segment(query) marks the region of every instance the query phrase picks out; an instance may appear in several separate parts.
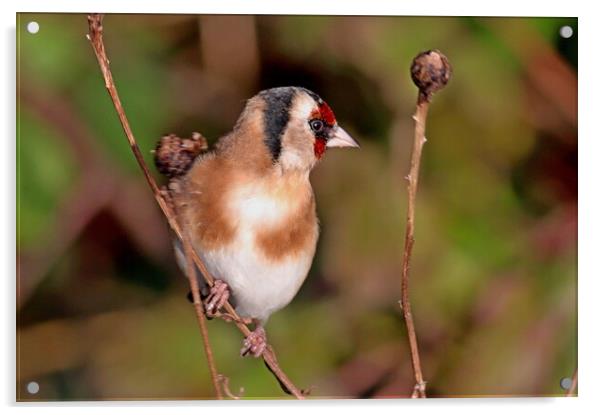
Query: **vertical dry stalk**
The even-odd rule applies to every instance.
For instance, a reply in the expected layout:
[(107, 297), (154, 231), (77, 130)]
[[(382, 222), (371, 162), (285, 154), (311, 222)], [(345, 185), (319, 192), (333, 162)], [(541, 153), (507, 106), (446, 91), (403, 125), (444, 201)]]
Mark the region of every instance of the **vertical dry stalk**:
[(434, 50), (421, 53), (414, 59), (411, 69), (412, 79), (419, 89), (416, 112), (413, 118), (415, 123), (414, 141), (409, 173), (406, 177), (408, 184), (408, 206), (406, 222), (406, 229), (401, 282), (401, 306), (404, 319), (406, 325), (415, 380), (415, 384), (411, 398), (426, 398), (426, 383), (423, 377), (417, 340), (411, 308), (409, 293), (409, 279), (410, 261), (415, 239), (414, 235), (415, 223), (415, 208), (422, 150), (423, 146), (426, 141), (425, 132), (428, 109), (432, 94), (446, 85), (451, 75), (451, 68), (445, 56), (438, 51)]
[[(131, 149), (159, 206), (167, 220), (170, 227), (178, 239), (182, 242), (187, 258), (191, 258), (195, 265), (200, 270), (208, 284), (212, 286), (214, 280), (184, 234), (176, 219), (176, 215), (161, 193), (144, 160), (130, 127), (114, 83), (104, 45), (103, 38), (102, 14), (88, 14), (89, 31), (88, 38), (91, 43), (104, 79), (107, 90), (111, 98)], [(213, 362), (213, 355), (208, 343), (205, 339), (207, 334), (205, 317), (200, 302), (198, 283), (193, 273), (188, 272), (188, 278), (192, 294), (198, 321), (204, 340), (205, 349), (214, 385), (219, 385), (218, 375)], [(267, 347), (263, 355), (263, 359), (279, 382), (287, 388), (289, 392), (298, 399), (304, 399), (303, 393), (289, 379), (279, 366), (275, 355), (271, 347)], [(244, 336), (248, 336), (251, 332), (237, 314), (231, 304), (227, 303), (224, 307), (227, 313), (232, 319)], [(222, 392), (217, 392), (219, 396)], [(220, 391), (219, 387), (215, 390)]]
[(405, 248), (404, 248), (401, 287), (401, 306), (408, 334), (412, 362), (415, 378), (415, 386), (412, 394), (412, 398), (421, 397), (426, 397), (425, 389), (426, 384), (423, 378), (417, 341), (411, 308), (409, 293), (409, 276), (410, 260), (414, 243), (414, 227), (415, 205), (422, 149), (426, 139), (424, 135), (426, 118), (428, 111), (428, 102), (422, 102), (417, 105), (416, 114), (414, 115), (415, 127), (415, 133), (410, 172), (406, 178), (408, 182), (408, 209), (406, 221)]

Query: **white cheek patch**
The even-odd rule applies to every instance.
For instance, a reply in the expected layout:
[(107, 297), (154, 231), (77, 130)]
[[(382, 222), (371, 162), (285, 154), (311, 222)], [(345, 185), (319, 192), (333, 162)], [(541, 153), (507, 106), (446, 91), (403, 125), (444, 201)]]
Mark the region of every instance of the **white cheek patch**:
[[(315, 108), (316, 110), (316, 102), (310, 97), (305, 94), (299, 94), (296, 98), (291, 109), (291, 118), (303, 119), (304, 120), (309, 120), (310, 115)], [(307, 125), (308, 130), (309, 132), (309, 128)]]
[(313, 146), (314, 136), (309, 125), (309, 121), (311, 114), (316, 108), (316, 103), (312, 98), (305, 94), (298, 94), (291, 108), (289, 123), (282, 138), (282, 151), (279, 160), (282, 167), (288, 170), (294, 170), (301, 171), (310, 170), (315, 164), (316, 160), (314, 155)]

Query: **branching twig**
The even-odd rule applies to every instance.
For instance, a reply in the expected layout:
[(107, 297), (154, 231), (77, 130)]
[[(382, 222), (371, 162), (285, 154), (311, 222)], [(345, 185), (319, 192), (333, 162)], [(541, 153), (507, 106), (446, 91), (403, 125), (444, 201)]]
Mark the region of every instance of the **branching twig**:
[(408, 204), (401, 284), (401, 306), (407, 330), (415, 381), (415, 385), (412, 394), (412, 398), (426, 398), (426, 383), (423, 377), (415, 329), (411, 309), (409, 294), (409, 276), (410, 262), (414, 241), (414, 229), (415, 207), (422, 148), (426, 141), (425, 132), (426, 121), (430, 100), (434, 92), (446, 85), (452, 72), (446, 57), (436, 50), (421, 53), (414, 59), (411, 69), (412, 78), (419, 89), (416, 112), (413, 118), (415, 122), (415, 129), (413, 149), (411, 160), (410, 172), (406, 178), (408, 182)]
[[(109, 61), (106, 54), (103, 39), (102, 14), (97, 14), (88, 14), (89, 32), (88, 37), (93, 48), (105, 81), (105, 85), (111, 98), (131, 149), (149, 185), (158, 204), (166, 218), (170, 227), (181, 242), (186, 252), (190, 253), (194, 263), (210, 286), (212, 286), (214, 279), (208, 271), (196, 252), (190, 245), (188, 239), (183, 237), (184, 233), (176, 220), (176, 216), (171, 207), (164, 198), (145, 162), (132, 132), (117, 92), (109, 66)], [(294, 385), (281, 369), (271, 347), (267, 347), (263, 355), (263, 359), (277, 379), (282, 384), (298, 399), (304, 399), (302, 392)], [(189, 278), (190, 287), (195, 305), (196, 312), (202, 334), (207, 334), (203, 328), (205, 323), (204, 316), (200, 304), (198, 285), (196, 278)], [(227, 303), (224, 307), (228, 315), (232, 316), (234, 322), (246, 338), (251, 332), (237, 314), (231, 304)], [(212, 378), (214, 385), (220, 384), (215, 375), (216, 371), (212, 369)], [(210, 349), (206, 349), (208, 358), (211, 354)]]

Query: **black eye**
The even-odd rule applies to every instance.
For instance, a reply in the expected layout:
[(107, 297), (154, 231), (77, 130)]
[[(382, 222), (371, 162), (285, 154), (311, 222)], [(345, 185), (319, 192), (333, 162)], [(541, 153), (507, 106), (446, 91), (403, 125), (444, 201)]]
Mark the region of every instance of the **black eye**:
[(323, 131), (324, 127), (324, 123), (323, 121), (318, 119), (314, 119), (309, 122), (311, 128), (314, 133), (318, 133)]

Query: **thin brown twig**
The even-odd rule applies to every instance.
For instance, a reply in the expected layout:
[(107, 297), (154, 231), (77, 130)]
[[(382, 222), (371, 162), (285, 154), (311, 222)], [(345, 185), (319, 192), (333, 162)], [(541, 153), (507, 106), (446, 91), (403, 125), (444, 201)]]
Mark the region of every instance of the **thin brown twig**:
[[(109, 61), (106, 54), (103, 39), (102, 14), (88, 14), (89, 32), (88, 36), (96, 56), (105, 82), (105, 86), (111, 98), (131, 149), (160, 208), (177, 238), (181, 241), (185, 249), (190, 253), (194, 263), (210, 286), (214, 284), (214, 279), (207, 269), (195, 250), (191, 247), (187, 238), (183, 238), (183, 233), (176, 219), (176, 215), (165, 199), (150, 172), (145, 162), (132, 132), (117, 92), (109, 66)], [(281, 369), (271, 347), (267, 347), (262, 356), (265, 362), (279, 382), (287, 388), (290, 393), (298, 399), (304, 399), (303, 393), (297, 388)], [(235, 311), (230, 303), (225, 303), (224, 308), (227, 314), (233, 317), (233, 322), (246, 338), (251, 331)], [(198, 283), (195, 278), (189, 279), (190, 286), (193, 296), (198, 295)], [(203, 325), (204, 317), (195, 305), (199, 325)]]
[[(131, 148), (158, 202), (169, 221), (177, 226), (175, 216), (163, 197), (145, 162), (130, 127), (113, 80), (104, 46), (103, 37), (102, 15), (95, 14), (88, 17), (90, 31), (88, 36), (96, 55), (105, 81), (105, 85), (110, 95)], [(205, 317), (201, 305), (198, 285), (190, 255), (193, 251), (187, 238), (182, 238), (187, 260), (187, 275), (193, 296), (195, 309), (209, 368), (217, 399), (223, 399), (217, 378), (217, 372), (211, 348), (208, 339)]]
[(424, 135), (426, 118), (428, 111), (428, 102), (419, 102), (414, 116), (415, 126), (414, 145), (411, 160), (410, 172), (406, 178), (408, 181), (408, 209), (406, 223), (405, 245), (404, 249), (401, 285), (401, 305), (407, 329), (413, 369), (415, 378), (415, 385), (412, 394), (412, 398), (422, 398), (426, 397), (426, 384), (423, 378), (417, 341), (410, 303), (409, 292), (409, 274), (410, 262), (414, 241), (414, 230), (415, 204), (417, 189), (422, 148), (426, 140)]
[(448, 82), (450, 74), (450, 67), (444, 55), (437, 51), (428, 51), (420, 54), (414, 59), (411, 69), (412, 78), (419, 90), (415, 115), (413, 117), (415, 123), (414, 140), (409, 173), (406, 177), (408, 184), (408, 203), (401, 283), (401, 299), (400, 303), (407, 330), (415, 382), (411, 398), (426, 398), (426, 383), (423, 376), (417, 339), (411, 308), (409, 293), (409, 280), (410, 260), (415, 240), (414, 236), (415, 222), (416, 197), (418, 186), (422, 148), (426, 141), (425, 132), (427, 115), (432, 94), (444, 86)]
[(193, 260), (192, 259), (192, 247), (187, 233), (185, 233), (185, 243), (183, 243), (186, 262), (186, 272), (193, 298), (193, 302), (199, 325), (205, 353), (212, 381), (215, 391), (217, 399), (222, 400), (223, 396), (218, 378), (218, 374), (211, 346), (210, 345), (208, 332), (207, 328), (206, 317), (204, 313), (201, 301), (199, 287)]
[(568, 397), (574, 396), (577, 388), (578, 380), (578, 371), (576, 368), (575, 371), (572, 377), (571, 385), (566, 395)]

